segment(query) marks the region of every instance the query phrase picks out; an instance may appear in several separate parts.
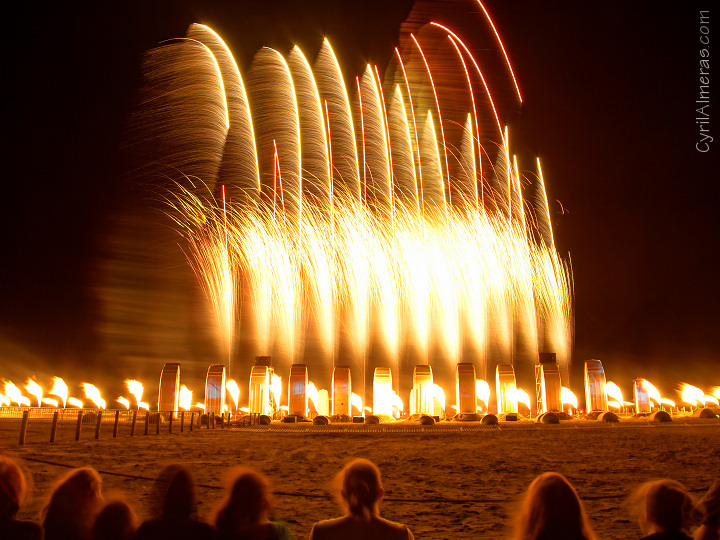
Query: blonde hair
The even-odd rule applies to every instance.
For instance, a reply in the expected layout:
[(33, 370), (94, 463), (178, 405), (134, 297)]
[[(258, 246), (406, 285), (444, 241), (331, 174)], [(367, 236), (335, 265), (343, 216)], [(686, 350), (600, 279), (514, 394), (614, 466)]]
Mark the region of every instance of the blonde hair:
[(348, 513), (353, 516), (367, 519), (378, 513), (378, 505), (383, 493), (380, 471), (375, 464), (365, 459), (355, 459), (344, 467), (336, 477), (335, 482), (340, 488), (341, 501), (347, 508)]
[(549, 472), (539, 476), (532, 482), (527, 491), (523, 501), (516, 528), (515, 540), (548, 540), (560, 538), (568, 540), (594, 540), (595, 536), (591, 529), (583, 506), (574, 488), (565, 477), (557, 473)]

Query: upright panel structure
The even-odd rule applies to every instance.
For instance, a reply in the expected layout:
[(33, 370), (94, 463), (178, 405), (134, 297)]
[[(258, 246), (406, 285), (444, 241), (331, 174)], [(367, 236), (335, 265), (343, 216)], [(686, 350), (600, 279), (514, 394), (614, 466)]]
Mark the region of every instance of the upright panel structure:
[(291, 366), (288, 390), (288, 414), (291, 415), (306, 417), (308, 416), (308, 395), (307, 391), (308, 383), (308, 370), (306, 365), (302, 364), (295, 364)]
[(476, 385), (476, 375), (473, 363), (458, 363), (456, 369), (456, 401), (458, 413), (477, 413)]
[(387, 367), (377, 367), (374, 372), (373, 385), (373, 414), (378, 415), (378, 414), (392, 416), (392, 398), (393, 394), (391, 369)]
[(509, 364), (498, 364), (496, 370), (496, 390), (498, 414), (518, 413), (518, 406), (516, 396), (516, 380), (513, 366)]
[(352, 416), (351, 403), (351, 398), (352, 392), (350, 367), (344, 366), (335, 366), (333, 372), (332, 389), (333, 415), (345, 415)]
[(585, 362), (585, 373), (584, 377), (585, 385), (585, 399), (587, 412), (598, 411), (608, 411), (606, 387), (606, 378), (602, 364), (600, 360), (592, 359)]
[(645, 385), (645, 379), (634, 379), (634, 396), (636, 413), (650, 413), (652, 410), (649, 394)]
[(561, 412), (563, 409), (561, 388), (562, 388), (559, 366), (555, 363), (541, 363), (540, 370), (542, 405), (542, 412)]
[(162, 412), (177, 412), (179, 407), (180, 363), (166, 363), (163, 367), (161, 374), (159, 389), (158, 410)]
[(416, 365), (413, 375), (413, 391), (411, 397), (411, 414), (426, 414), (433, 415), (435, 411), (433, 396), (433, 377), (431, 365)]
[(209, 367), (207, 374), (205, 390), (205, 412), (208, 413), (220, 414), (224, 412), (226, 394), (225, 381), (225, 366), (221, 364), (214, 364)]
[(257, 365), (252, 367), (250, 376), (249, 395), (249, 410), (251, 414), (266, 415), (270, 416), (272, 413), (270, 406), (270, 368), (265, 365)]

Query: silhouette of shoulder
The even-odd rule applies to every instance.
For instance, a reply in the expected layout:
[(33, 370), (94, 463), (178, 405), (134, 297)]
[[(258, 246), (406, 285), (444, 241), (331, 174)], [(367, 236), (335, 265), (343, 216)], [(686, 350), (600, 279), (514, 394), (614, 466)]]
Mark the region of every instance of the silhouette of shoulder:
[(414, 538), (407, 526), (389, 521), (379, 517), (374, 517), (368, 521), (355, 518), (348, 516), (339, 518), (321, 521), (314, 525), (309, 536), (310, 540), (364, 540), (370, 538), (374, 540), (413, 540)]
[(0, 522), (0, 537), (4, 540), (43, 540), (43, 528), (37, 523), (26, 521), (14, 521)]

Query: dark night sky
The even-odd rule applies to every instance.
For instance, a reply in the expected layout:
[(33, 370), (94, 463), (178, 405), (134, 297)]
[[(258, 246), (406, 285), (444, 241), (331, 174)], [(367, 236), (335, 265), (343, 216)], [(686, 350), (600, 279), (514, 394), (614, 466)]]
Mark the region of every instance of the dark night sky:
[[(699, 80), (699, 8), (710, 9), (710, 2), (596, 2), (488, 0), (486, 4), (503, 36), (525, 99), (521, 109), (505, 111), (521, 166), (531, 169), (536, 155), (541, 156), (551, 199), (558, 250), (572, 261), (576, 297), (575, 388), (580, 389), (583, 360), (601, 358), (612, 379), (645, 377), (672, 385), (680, 379), (707, 387), (720, 384), (720, 286), (718, 282), (717, 191), (720, 131), (714, 114), (710, 126), (717, 139), (706, 155), (695, 150), (699, 130), (695, 122)], [(4, 254), (0, 282), (0, 376), (20, 377), (30, 369), (50, 376), (81, 365), (96, 366), (100, 341), (93, 331), (96, 312), (90, 285), (107, 214), (128, 198), (128, 190), (119, 172), (121, 135), (139, 85), (142, 53), (164, 39), (183, 36), (189, 22), (205, 22), (219, 32), (245, 63), (254, 49), (236, 50), (242, 44), (283, 43), (283, 35), (301, 41), (325, 32), (348, 65), (387, 55), (409, 2), (270, 1), (262, 3), (235, 1), (103, 2), (24, 6), (6, 14), (3, 85), (5, 89), (4, 200), (0, 232)], [(711, 59), (720, 53), (720, 38), (711, 35)], [(489, 31), (480, 16), (474, 14), (479, 32)], [(711, 11), (711, 29), (717, 24), (718, 9)]]

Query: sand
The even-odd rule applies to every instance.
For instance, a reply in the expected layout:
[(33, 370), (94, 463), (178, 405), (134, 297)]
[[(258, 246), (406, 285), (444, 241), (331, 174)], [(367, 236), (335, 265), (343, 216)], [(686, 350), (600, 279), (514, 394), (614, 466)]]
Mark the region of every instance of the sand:
[(507, 538), (511, 533), (514, 513), (519, 497), (535, 476), (548, 470), (563, 473), (576, 487), (600, 538), (637, 539), (641, 532), (626, 508), (626, 498), (637, 485), (650, 479), (667, 477), (679, 480), (699, 496), (720, 474), (720, 421), (688, 419), (667, 424), (643, 422), (612, 424), (582, 421), (562, 422), (558, 427), (528, 423), (502, 424), (495, 428), (468, 426), (464, 432), (442, 430), (457, 424), (444, 423), (426, 428), (416, 427), (403, 432), (361, 431), (352, 426), (344, 431), (282, 425), (266, 428), (187, 431), (144, 435), (139, 425), (135, 438), (122, 428), (118, 439), (111, 438), (111, 428), (96, 441), (88, 427), (78, 443), (67, 436), (52, 444), (41, 441), (36, 431), (25, 446), (18, 446), (16, 432), (4, 425), (0, 433), (5, 451), (22, 459), (34, 480), (33, 498), (20, 517), (36, 520), (48, 489), (70, 467), (89, 465), (102, 472), (105, 490), (124, 490), (140, 516), (146, 518), (152, 477), (165, 464), (179, 462), (192, 468), (199, 484), (200, 514), (209, 519), (222, 494), (223, 476), (232, 465), (254, 466), (270, 478), (276, 491), (274, 516), (287, 522), (299, 538), (306, 536), (313, 522), (340, 514), (337, 506), (328, 493), (333, 475), (352, 457), (365, 457), (375, 462), (382, 471), (387, 496), (381, 509), (383, 517), (407, 523), (417, 538)]

